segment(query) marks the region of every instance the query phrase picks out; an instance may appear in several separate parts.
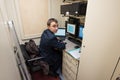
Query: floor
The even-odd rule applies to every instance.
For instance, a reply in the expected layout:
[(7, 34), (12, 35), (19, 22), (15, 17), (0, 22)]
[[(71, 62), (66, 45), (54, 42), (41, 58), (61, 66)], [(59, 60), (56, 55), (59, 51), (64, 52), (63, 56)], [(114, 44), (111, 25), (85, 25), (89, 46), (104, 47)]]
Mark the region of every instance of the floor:
[(33, 80), (60, 80), (59, 77), (55, 78), (55, 77), (43, 75), (39, 70), (38, 72), (36, 72), (32, 73), (32, 76)]

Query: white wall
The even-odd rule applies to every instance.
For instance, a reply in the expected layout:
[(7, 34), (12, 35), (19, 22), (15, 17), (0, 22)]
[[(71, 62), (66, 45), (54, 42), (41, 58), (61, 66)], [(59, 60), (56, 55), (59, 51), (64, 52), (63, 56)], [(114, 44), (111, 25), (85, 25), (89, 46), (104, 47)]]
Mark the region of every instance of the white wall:
[(21, 24), (21, 28), (22, 38), (23, 40), (26, 39), (30, 38), (39, 37), (41, 34), (43, 30), (47, 28), (46, 26), (47, 26), (45, 22), (47, 22), (49, 15), (49, 6), (48, 8), (49, 4), (49, 0), (42, 0), (44, 1), (37, 0), (33, 1), (33, 0), (28, 1), (30, 0), (20, 0), (18, 3), (19, 10), (18, 14), (20, 14)]
[(64, 17), (62, 17), (61, 13), (60, 15), (60, 6), (63, 2), (63, 0), (50, 0), (50, 17), (53, 17), (57, 19), (59, 23), (59, 27), (65, 27), (65, 23), (64, 20), (65, 22)]
[(119, 6), (120, 0), (88, 0), (88, 4), (86, 18), (84, 33), (83, 43), (84, 44), (82, 45), (86, 47), (82, 47), (82, 53), (81, 53), (79, 69), (78, 80), (110, 80), (111, 77), (116, 64), (118, 59), (120, 55), (120, 19), (120, 4)]
[[(14, 14), (12, 17), (14, 16), (15, 17), (14, 20), (18, 21), (15, 23), (16, 27), (17, 34), (19, 38), (20, 43), (23, 43), (29, 40), (28, 39), (30, 39), (30, 38), (29, 36), (27, 40), (27, 38), (26, 36), (26, 39), (22, 39), (24, 38), (22, 37), (24, 34), (23, 28), (21, 27), (23, 27), (22, 22), (22, 20), (20, 10), (20, 6), (19, 8), (20, 5), (18, 0), (12, 0), (12, 4), (14, 5), (8, 6), (9, 11), (12, 6), (12, 10), (10, 14)], [(64, 18), (62, 18), (62, 16), (60, 14), (60, 5), (62, 4), (62, 0), (48, 0), (48, 11), (49, 9), (48, 13), (49, 11), (48, 15), (49, 14), (48, 18), (54, 17), (55, 18), (58, 20), (59, 24), (60, 27), (64, 27), (65, 23), (64, 22)], [(34, 39), (37, 44), (39, 44), (40, 38), (37, 34), (37, 36), (35, 35)], [(7, 1), (7, 5), (9, 5), (9, 1)], [(44, 24), (48, 23), (46, 22), (48, 21), (44, 22)], [(32, 8), (31, 11), (32, 13)], [(29, 30), (29, 25), (28, 28)], [(39, 20), (38, 22), (40, 22)], [(47, 29), (47, 26), (46, 27)]]

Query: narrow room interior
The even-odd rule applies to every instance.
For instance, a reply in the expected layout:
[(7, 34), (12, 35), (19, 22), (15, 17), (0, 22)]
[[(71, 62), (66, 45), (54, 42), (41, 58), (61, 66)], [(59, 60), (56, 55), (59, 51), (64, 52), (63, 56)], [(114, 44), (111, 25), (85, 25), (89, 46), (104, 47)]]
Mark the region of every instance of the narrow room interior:
[(1, 36), (0, 43), (0, 64), (1, 62), (0, 71), (0, 80), (120, 80), (120, 51), (119, 47), (120, 43), (119, 44), (120, 38), (120, 11), (119, 6), (120, 0), (98, 0), (94, 1), (90, 0), (0, 0), (0, 38)]

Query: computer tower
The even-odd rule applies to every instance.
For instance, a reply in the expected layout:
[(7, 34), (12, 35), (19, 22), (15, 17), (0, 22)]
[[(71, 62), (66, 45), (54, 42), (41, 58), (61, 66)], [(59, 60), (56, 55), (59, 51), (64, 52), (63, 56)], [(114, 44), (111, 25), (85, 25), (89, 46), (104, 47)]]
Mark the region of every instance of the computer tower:
[(61, 5), (60, 8), (60, 13), (64, 15), (66, 15), (66, 12), (70, 12), (71, 6), (71, 4), (67, 4), (65, 5)]
[(78, 3), (73, 3), (71, 4), (72, 8), (70, 11), (70, 15), (73, 15), (78, 16), (80, 12), (80, 2), (76, 2)]
[(81, 3), (80, 15), (86, 15), (87, 3)]
[(72, 8), (70, 10), (70, 15), (78, 16), (81, 15), (85, 15), (86, 13), (86, 11), (87, 3), (82, 2), (78, 2), (76, 3), (72, 3), (71, 6)]
[(77, 2), (75, 3), (63, 5), (61, 5), (60, 10), (61, 14), (66, 15), (66, 12), (69, 12), (69, 15), (79, 16), (82, 15), (86, 15), (87, 2)]

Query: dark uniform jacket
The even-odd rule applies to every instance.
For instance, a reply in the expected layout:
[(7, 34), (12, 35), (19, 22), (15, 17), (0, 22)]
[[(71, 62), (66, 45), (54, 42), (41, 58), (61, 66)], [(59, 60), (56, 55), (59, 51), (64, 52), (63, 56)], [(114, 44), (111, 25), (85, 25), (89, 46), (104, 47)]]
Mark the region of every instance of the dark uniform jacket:
[(61, 64), (62, 54), (62, 50), (65, 49), (65, 43), (60, 42), (56, 37), (53, 32), (52, 32), (48, 29), (46, 29), (43, 33), (41, 37), (39, 48), (41, 56), (46, 58), (44, 59), (49, 63), (47, 64), (55, 66), (56, 64), (56, 66), (60, 64)]

